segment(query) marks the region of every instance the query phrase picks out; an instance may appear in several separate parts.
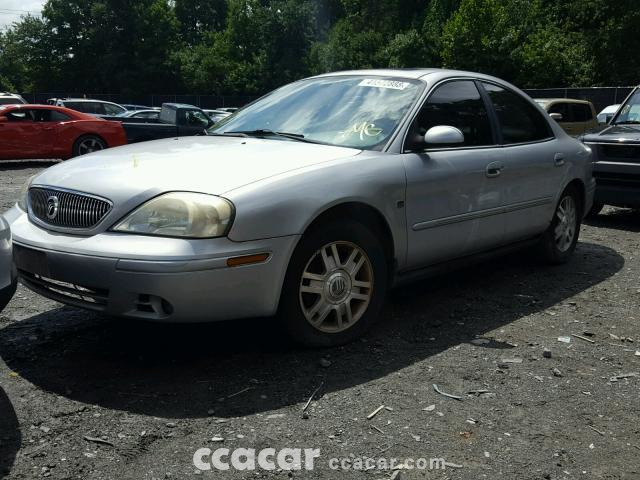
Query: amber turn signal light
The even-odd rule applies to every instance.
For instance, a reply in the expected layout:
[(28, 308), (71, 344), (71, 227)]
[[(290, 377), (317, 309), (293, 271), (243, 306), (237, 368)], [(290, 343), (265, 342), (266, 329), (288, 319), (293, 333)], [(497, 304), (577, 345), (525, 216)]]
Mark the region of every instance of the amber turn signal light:
[(227, 261), (227, 266), (232, 267), (245, 265), (259, 263), (263, 262), (267, 260), (270, 255), (266, 253), (261, 254), (249, 255), (244, 256), (229, 258)]

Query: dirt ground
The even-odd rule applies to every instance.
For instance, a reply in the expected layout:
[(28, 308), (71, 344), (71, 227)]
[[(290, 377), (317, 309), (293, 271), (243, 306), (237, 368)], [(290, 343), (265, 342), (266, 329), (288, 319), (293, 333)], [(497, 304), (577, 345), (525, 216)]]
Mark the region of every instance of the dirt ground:
[[(640, 479), (640, 212), (608, 208), (600, 218), (584, 226), (574, 259), (567, 266), (551, 267), (540, 264), (530, 252), (523, 252), (402, 288), (391, 295), (380, 322), (364, 340), (335, 350), (302, 350), (284, 343), (270, 318), (196, 326), (176, 326), (107, 319), (41, 298), (22, 287), (0, 318), (0, 478), (29, 479), (44, 477), (59, 479), (304, 478), (343, 479)], [(199, 448), (276, 448), (313, 448), (321, 450), (313, 471), (202, 471), (195, 468), (192, 457)], [(331, 470), (331, 458), (362, 459), (445, 459), (445, 470)], [(11, 206), (25, 180), (46, 165), (17, 163), (0, 169), (0, 212)], [(315, 390), (319, 389), (303, 416), (302, 408)], [(459, 400), (436, 393), (434, 383), (442, 392), (459, 396)], [(381, 404), (387, 407), (367, 419)]]

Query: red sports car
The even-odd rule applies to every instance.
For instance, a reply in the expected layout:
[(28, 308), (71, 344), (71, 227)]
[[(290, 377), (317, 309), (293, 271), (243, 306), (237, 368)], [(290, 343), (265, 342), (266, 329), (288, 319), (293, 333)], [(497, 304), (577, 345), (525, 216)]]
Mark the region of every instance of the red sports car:
[(121, 122), (108, 121), (66, 108), (47, 105), (36, 105), (22, 104), (0, 106), (0, 159), (60, 158), (64, 159), (128, 143)]

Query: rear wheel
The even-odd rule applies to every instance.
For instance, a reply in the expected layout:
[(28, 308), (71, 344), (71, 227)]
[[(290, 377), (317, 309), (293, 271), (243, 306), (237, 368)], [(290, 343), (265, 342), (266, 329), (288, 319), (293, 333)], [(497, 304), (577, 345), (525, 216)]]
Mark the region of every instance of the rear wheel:
[(331, 224), (316, 228), (304, 235), (293, 255), (286, 276), (281, 299), (279, 316), (291, 338), (298, 343), (314, 347), (328, 347), (347, 343), (361, 336), (372, 325), (379, 313), (385, 297), (387, 286), (388, 269), (384, 251), (375, 234), (365, 225), (352, 221), (346, 221), (339, 225)]
[(86, 135), (81, 137), (74, 143), (73, 150), (73, 155), (78, 156), (102, 150), (107, 148), (106, 142), (101, 138), (97, 136), (93, 135)]
[(541, 247), (544, 259), (554, 264), (562, 264), (569, 260), (575, 249), (579, 235), (582, 215), (581, 198), (577, 190), (570, 185), (562, 194), (559, 201), (551, 224), (543, 236), (541, 243)]

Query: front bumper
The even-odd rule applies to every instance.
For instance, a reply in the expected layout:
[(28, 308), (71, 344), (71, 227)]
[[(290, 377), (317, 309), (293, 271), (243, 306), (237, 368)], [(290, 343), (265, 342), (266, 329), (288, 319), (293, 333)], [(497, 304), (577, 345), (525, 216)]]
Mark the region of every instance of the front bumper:
[[(31, 223), (25, 213), (15, 208), (6, 213), (13, 232), (14, 256), (20, 281), (29, 288), (49, 298), (68, 304), (117, 316), (175, 322), (199, 322), (272, 315), (276, 312), (283, 282), (289, 259), (298, 240), (298, 235), (246, 242), (234, 242), (226, 238), (199, 240), (178, 239), (111, 233), (103, 233), (90, 237), (78, 237), (50, 232)], [(228, 268), (227, 260), (231, 258), (268, 252), (269, 258), (261, 263)]]

